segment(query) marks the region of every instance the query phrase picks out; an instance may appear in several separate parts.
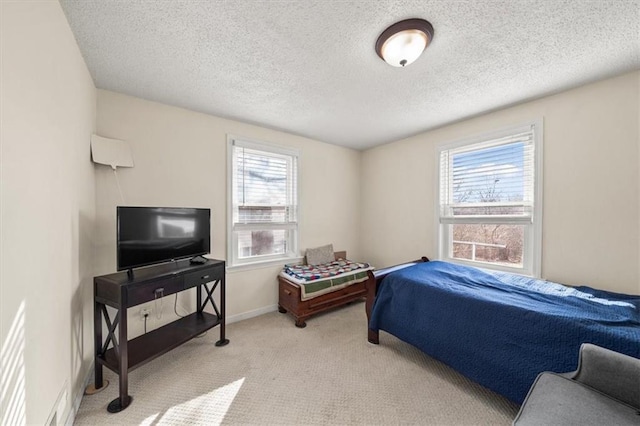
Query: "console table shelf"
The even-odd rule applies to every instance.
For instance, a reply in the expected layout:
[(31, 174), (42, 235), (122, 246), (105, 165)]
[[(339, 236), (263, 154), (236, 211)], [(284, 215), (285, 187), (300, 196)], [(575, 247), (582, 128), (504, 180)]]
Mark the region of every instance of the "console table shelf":
[[(230, 342), (225, 337), (225, 262), (221, 260), (208, 260), (204, 263), (192, 264), (187, 259), (140, 269), (131, 273), (124, 272), (94, 277), (94, 311), (95, 391), (103, 388), (103, 367), (107, 367), (119, 375), (119, 396), (110, 403), (107, 410), (113, 413), (121, 411), (130, 405), (132, 399), (128, 392), (128, 372), (139, 367), (210, 329), (219, 325), (220, 337), (215, 346), (223, 346)], [(131, 307), (186, 290), (192, 288), (196, 288), (196, 312), (181, 318), (128, 341), (127, 324), (128, 320), (127, 309)], [(219, 288), (219, 308), (214, 302), (214, 293)], [(114, 308), (116, 312), (112, 320), (106, 306)], [(211, 306), (215, 314), (203, 311), (207, 304)], [(106, 324), (107, 334), (103, 341), (103, 319)]]
[[(163, 354), (181, 345), (196, 336), (220, 324), (220, 320), (214, 315), (204, 312), (202, 313), (194, 313), (189, 315), (128, 341), (128, 349), (129, 353), (128, 362), (128, 371), (132, 371)], [(99, 362), (113, 371), (119, 374), (119, 362), (115, 352), (114, 347), (106, 351), (104, 357), (97, 357)]]

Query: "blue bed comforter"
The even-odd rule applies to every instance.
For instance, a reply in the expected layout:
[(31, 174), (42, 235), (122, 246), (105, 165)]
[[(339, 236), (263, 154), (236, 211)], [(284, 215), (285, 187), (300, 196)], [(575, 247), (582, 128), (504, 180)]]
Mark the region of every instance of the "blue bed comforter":
[(536, 376), (543, 371), (568, 372), (576, 369), (580, 344), (587, 342), (640, 358), (640, 297), (601, 291), (586, 287), (571, 287), (511, 274), (493, 272), (437, 261), (432, 261), (411, 266), (387, 275), (380, 288), (372, 311), (369, 329), (384, 330), (454, 368), (462, 374), (518, 403), (522, 403)]

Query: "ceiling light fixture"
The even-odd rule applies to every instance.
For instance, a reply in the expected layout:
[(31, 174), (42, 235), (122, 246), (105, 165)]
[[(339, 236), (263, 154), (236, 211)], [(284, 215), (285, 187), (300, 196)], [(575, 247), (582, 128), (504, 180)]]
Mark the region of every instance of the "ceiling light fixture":
[(412, 63), (419, 58), (419, 57), (433, 39), (434, 33), (433, 27), (428, 21), (421, 19), (408, 19), (395, 23), (382, 32), (376, 43), (375, 50), (379, 57), (389, 64), (395, 67), (403, 67)]

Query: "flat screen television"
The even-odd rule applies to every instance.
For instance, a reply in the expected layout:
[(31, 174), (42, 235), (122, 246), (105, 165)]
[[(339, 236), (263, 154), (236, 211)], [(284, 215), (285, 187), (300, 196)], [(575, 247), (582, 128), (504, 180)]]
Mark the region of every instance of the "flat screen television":
[(202, 208), (131, 207), (117, 206), (117, 267), (119, 271), (144, 266), (202, 255), (210, 252), (210, 209)]

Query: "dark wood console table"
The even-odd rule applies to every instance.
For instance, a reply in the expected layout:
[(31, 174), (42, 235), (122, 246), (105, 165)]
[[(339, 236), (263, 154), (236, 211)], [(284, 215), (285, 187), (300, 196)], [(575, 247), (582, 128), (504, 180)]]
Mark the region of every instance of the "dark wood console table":
[[(95, 390), (103, 389), (103, 365), (119, 375), (119, 397), (109, 403), (108, 411), (114, 413), (127, 408), (133, 399), (128, 393), (128, 372), (175, 348), (207, 330), (220, 325), (220, 337), (215, 346), (224, 346), (230, 341), (225, 338), (225, 262), (220, 260), (209, 260), (203, 264), (190, 264), (188, 259), (135, 270), (132, 279), (124, 272), (94, 277), (94, 336), (95, 358)], [(197, 287), (197, 307), (195, 312), (131, 340), (127, 339), (127, 308), (147, 302), (188, 289)], [(216, 306), (213, 296), (215, 289), (220, 286), (220, 309)], [(117, 310), (112, 321), (105, 306), (111, 306)], [(216, 314), (204, 313), (204, 307), (210, 302)], [(103, 316), (108, 330), (106, 340), (103, 341)], [(207, 292), (203, 300), (203, 289)]]

